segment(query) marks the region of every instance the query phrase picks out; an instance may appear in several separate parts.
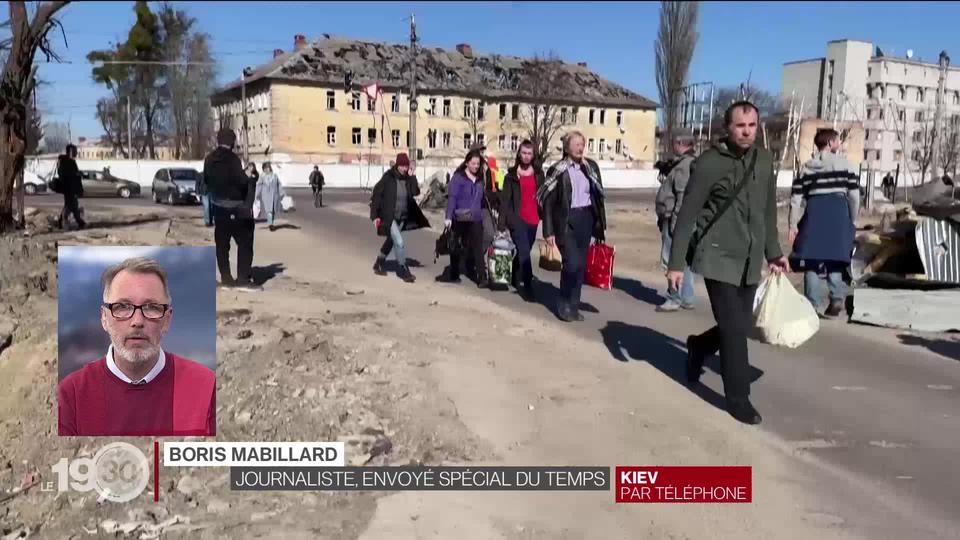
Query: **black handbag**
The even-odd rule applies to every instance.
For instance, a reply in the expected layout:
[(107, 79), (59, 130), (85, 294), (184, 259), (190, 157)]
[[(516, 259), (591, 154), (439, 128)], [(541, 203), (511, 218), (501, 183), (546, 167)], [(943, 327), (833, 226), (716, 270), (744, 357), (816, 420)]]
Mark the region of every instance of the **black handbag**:
[(693, 259), (695, 255), (700, 242), (707, 234), (716, 223), (731, 206), (738, 197), (743, 188), (749, 183), (752, 178), (756, 163), (759, 150), (755, 150), (750, 162), (740, 182), (737, 183), (731, 195), (711, 218), (709, 222), (704, 226), (702, 230), (696, 232), (691, 240), (687, 254), (686, 259), (688, 266), (692, 266)]
[(456, 236), (450, 228), (446, 227), (437, 240), (435, 246), (435, 255), (434, 262), (435, 264), (440, 256), (448, 256), (457, 251), (458, 248)]

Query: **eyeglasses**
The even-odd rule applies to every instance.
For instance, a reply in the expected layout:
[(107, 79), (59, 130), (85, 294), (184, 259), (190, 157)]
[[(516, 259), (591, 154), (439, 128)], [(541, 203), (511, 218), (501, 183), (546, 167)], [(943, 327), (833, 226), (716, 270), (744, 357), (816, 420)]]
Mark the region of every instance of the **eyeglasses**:
[(113, 317), (119, 320), (126, 320), (133, 317), (138, 308), (145, 319), (156, 320), (163, 318), (166, 313), (170, 308), (170, 304), (150, 303), (139, 305), (123, 302), (117, 302), (115, 303), (103, 303), (102, 306), (108, 309)]

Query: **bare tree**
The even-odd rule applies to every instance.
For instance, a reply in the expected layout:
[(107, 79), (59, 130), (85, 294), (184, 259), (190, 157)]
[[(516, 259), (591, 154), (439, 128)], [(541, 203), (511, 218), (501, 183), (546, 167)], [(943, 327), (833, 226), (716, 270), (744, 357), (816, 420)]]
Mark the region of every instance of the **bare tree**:
[(122, 104), (112, 97), (98, 99), (96, 106), (96, 118), (100, 123), (105, 135), (104, 136), (105, 141), (111, 148), (115, 154), (119, 154), (125, 159), (129, 158), (129, 154), (125, 137), (127, 131), (126, 112)]
[(950, 172), (952, 176), (956, 176), (956, 172), (957, 168), (960, 163), (960, 115), (954, 115), (949, 125), (944, 122), (944, 132), (941, 138), (940, 166), (945, 173)]
[(52, 122), (44, 125), (44, 135), (42, 145), (45, 153), (56, 153), (63, 152), (67, 144), (71, 143), (69, 127), (65, 122)]
[(569, 94), (565, 90), (575, 84), (573, 76), (565, 67), (555, 53), (551, 52), (546, 55), (536, 55), (532, 61), (525, 62), (524, 75), (520, 84), (520, 90), (529, 101), (521, 107), (520, 119), (534, 148), (536, 159), (541, 163), (547, 162), (553, 151), (553, 142), (566, 124), (570, 123), (573, 114), (564, 114), (564, 97)]
[(15, 225), (13, 217), (13, 197), (15, 182), (24, 170), (27, 133), (28, 105), (35, 82), (33, 75), (34, 58), (38, 49), (50, 60), (59, 60), (47, 36), (53, 28), (60, 26), (54, 15), (69, 2), (63, 1), (40, 2), (30, 20), (24, 1), (8, 1), (10, 37), (0, 41), (0, 47), (6, 54), (0, 86), (0, 233), (12, 230)]
[(933, 109), (929, 108), (925, 111), (916, 111), (920, 116), (916, 119), (911, 137), (912, 145), (912, 149), (911, 158), (920, 174), (920, 183), (925, 183), (927, 172), (931, 169), (934, 151), (934, 146), (937, 141), (932, 119), (933, 115)]
[(697, 26), (699, 6), (699, 1), (661, 1), (658, 35), (655, 44), (655, 76), (663, 112), (664, 140), (665, 148), (672, 148), (674, 130), (678, 120), (680, 105), (682, 100), (681, 89), (686, 85), (690, 65), (692, 61), (698, 38)]

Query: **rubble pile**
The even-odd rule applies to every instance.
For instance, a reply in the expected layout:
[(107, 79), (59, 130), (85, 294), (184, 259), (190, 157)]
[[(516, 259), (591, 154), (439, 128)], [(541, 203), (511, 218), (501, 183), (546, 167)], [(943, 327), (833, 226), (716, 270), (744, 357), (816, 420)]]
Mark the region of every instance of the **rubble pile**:
[(423, 194), (419, 202), (420, 207), (425, 210), (436, 210), (445, 209), (447, 204), (447, 192), (446, 177), (444, 172), (438, 171), (427, 180), (428, 187), (423, 190)]

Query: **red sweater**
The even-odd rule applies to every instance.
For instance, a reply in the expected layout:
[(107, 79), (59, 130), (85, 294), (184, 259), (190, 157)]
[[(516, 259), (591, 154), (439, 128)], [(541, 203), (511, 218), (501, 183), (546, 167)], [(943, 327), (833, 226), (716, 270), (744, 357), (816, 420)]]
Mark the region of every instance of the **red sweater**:
[(540, 220), (538, 210), (536, 195), (537, 188), (535, 174), (527, 176), (519, 176), (521, 191), (521, 198), (519, 212), (521, 219), (529, 225), (538, 225)]
[(166, 352), (166, 362), (161, 372), (150, 383), (135, 385), (122, 381), (108, 369), (105, 357), (90, 363), (64, 378), (58, 388), (58, 432), (60, 436), (210, 436), (216, 435), (215, 374), (208, 367), (193, 361)]

